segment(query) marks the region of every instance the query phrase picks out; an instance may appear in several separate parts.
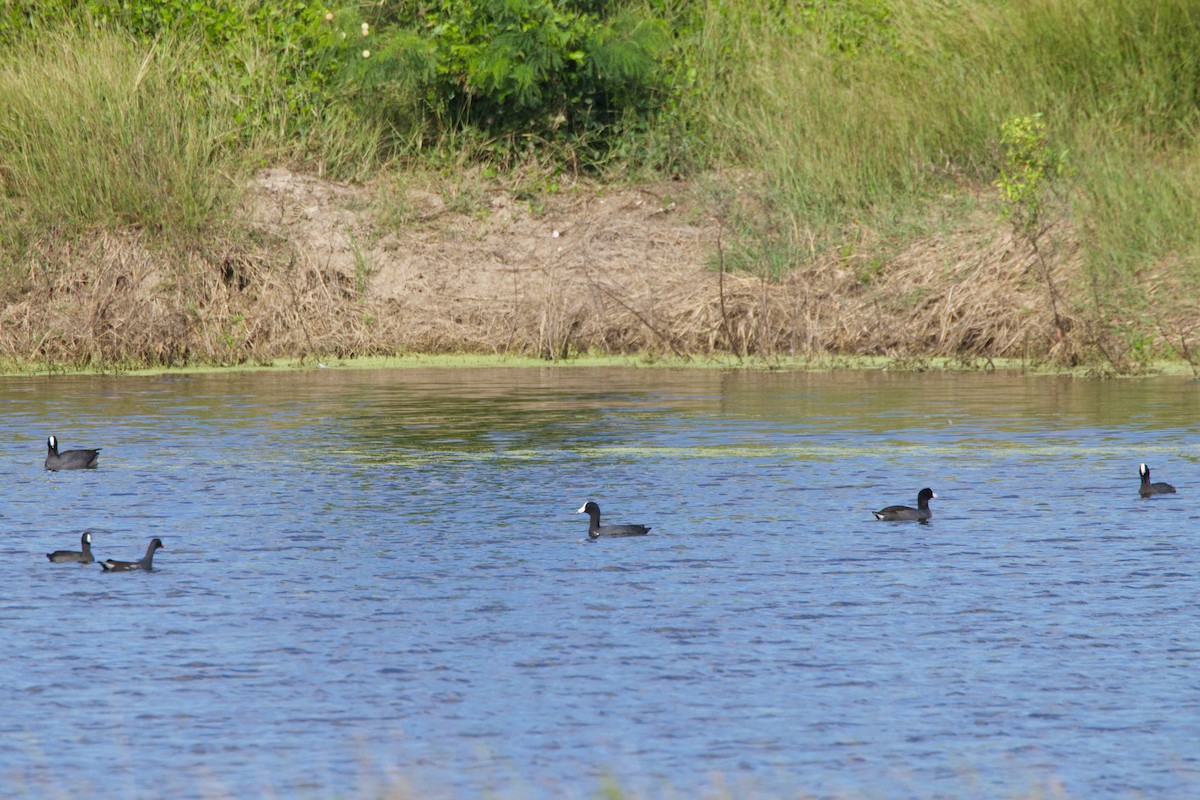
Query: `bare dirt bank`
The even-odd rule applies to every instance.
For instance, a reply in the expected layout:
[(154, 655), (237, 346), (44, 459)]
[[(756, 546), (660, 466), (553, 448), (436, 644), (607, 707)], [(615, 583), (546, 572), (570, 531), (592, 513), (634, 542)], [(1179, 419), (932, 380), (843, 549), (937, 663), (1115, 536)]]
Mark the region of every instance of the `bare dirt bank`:
[[(717, 268), (722, 225), (697, 193), (679, 182), (624, 189), (578, 185), (529, 203), (493, 187), (464, 199), (428, 188), (397, 190), (339, 184), (277, 168), (258, 173), (243, 210), (253, 230), (251, 240), (180, 249), (150, 248), (136, 232), (95, 234), (82, 241), (43, 244), (10, 285), (0, 320), (0, 356), (15, 362), (35, 361), (77, 366), (267, 363), (281, 357), (380, 355), (400, 352), (512, 354), (556, 359), (576, 353), (747, 354), (762, 356), (881, 355), (896, 358), (952, 357), (965, 360), (995, 358), (1073, 361), (1088, 344), (1087, 322), (1060, 308), (1072, 333), (1059, 337), (1042, 277), (1005, 229), (982, 212), (973, 224), (909, 246), (882, 262), (866, 242), (858, 254), (830, 254), (776, 282), (744, 273), (722, 275)], [(1064, 287), (1075, 281), (1076, 261), (1067, 245), (1054, 258), (1054, 281)], [(403, 214), (380, 212), (382, 195)]]

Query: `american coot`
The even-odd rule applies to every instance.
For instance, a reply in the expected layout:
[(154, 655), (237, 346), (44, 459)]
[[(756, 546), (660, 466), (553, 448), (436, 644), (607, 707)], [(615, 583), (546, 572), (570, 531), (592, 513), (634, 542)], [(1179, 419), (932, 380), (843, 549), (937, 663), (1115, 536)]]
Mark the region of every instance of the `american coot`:
[(51, 435), (47, 441), (48, 452), (45, 462), (45, 469), (53, 471), (76, 469), (95, 468), (97, 464), (99, 449), (82, 449), (70, 450), (59, 453), (58, 448), (58, 442), (55, 436)]
[(117, 561), (109, 559), (101, 563), (103, 570), (108, 571), (152, 570), (152, 561), (156, 549), (165, 548), (160, 538), (154, 538), (149, 544), (145, 555), (140, 561)]
[(1149, 467), (1145, 463), (1139, 464), (1139, 473), (1141, 477), (1141, 482), (1139, 490), (1140, 496), (1145, 497), (1157, 494), (1165, 494), (1176, 493), (1176, 489), (1173, 485), (1163, 482), (1151, 483)]
[(91, 550), (91, 536), (90, 532), (84, 532), (81, 537), (81, 552), (61, 550), (46, 554), (49, 561), (55, 563), (74, 563), (89, 564), (94, 562), (94, 558)]
[(633, 524), (627, 525), (614, 525), (600, 526), (600, 507), (594, 502), (588, 501), (576, 513), (587, 513), (590, 519), (588, 532), (589, 538), (595, 539), (602, 536), (611, 537), (644, 535), (648, 533), (651, 528), (646, 526)]
[(929, 500), (938, 496), (929, 488), (924, 488), (917, 495), (917, 508), (896, 505), (887, 507), (873, 513), (878, 520), (891, 521), (926, 521), (932, 516), (929, 506)]

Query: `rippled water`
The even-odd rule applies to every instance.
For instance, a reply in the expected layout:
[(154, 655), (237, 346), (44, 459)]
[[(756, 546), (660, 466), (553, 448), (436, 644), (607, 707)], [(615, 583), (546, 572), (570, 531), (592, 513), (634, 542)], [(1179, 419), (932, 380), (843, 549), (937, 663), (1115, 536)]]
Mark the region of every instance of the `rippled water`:
[[(422, 798), (591, 798), (610, 780), (629, 793), (653, 797), (729, 791), (739, 797), (1025, 797), (1058, 792), (1072, 798), (1200, 797), (1200, 614), (1196, 382), (1180, 379), (1107, 382), (1005, 375), (778, 374), (573, 368), (345, 371), (161, 377), (9, 379), (0, 382), (0, 555), (3, 559), (0, 795), (24, 797), (373, 797), (400, 787)], [(99, 558), (138, 559), (152, 536), (165, 540), (153, 573), (103, 574), (97, 566), (49, 565), (43, 553), (77, 546), (81, 530), (92, 529)], [(99, 470), (50, 474), (40, 468), (50, 432), (68, 447), (103, 447)], [(649, 537), (586, 542), (586, 519), (574, 513), (587, 498), (600, 502), (607, 521), (652, 524)], [(931, 525), (875, 522), (872, 509), (913, 500), (926, 484), (938, 493)], [(1181, 492), (1144, 501), (1136, 495), (1140, 460)]]

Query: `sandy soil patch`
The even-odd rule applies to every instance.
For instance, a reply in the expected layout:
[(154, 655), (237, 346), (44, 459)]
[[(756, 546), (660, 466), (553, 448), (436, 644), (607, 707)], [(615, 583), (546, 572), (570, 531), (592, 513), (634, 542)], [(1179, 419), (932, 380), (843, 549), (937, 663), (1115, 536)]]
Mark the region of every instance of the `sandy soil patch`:
[(828, 353), (1017, 356), (1054, 347), (1044, 295), (1025, 256), (993, 221), (912, 247), (868, 279), (867, 256), (823, 259), (776, 283), (746, 273), (720, 275), (717, 269), (719, 220), (686, 185), (671, 183), (620, 189), (580, 186), (542, 199), (536, 207), (495, 188), (467, 212), (451, 210), (439, 194), (427, 191), (409, 191), (413, 222), (391, 230), (375, 230), (367, 219), (371, 190), (334, 184), (276, 169), (260, 174), (256, 220), (293, 245), (302, 259), (361, 288), (395, 346), (422, 351), (513, 352), (558, 357), (573, 351), (698, 353), (721, 352), (802, 355)]

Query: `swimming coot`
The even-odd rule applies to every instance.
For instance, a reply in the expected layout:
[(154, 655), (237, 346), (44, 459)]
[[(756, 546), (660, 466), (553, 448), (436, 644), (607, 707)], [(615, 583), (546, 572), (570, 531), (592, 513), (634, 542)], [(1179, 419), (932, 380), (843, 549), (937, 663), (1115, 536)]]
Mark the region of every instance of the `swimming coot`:
[(891, 521), (926, 521), (932, 516), (929, 506), (929, 500), (938, 496), (929, 488), (924, 488), (917, 495), (917, 508), (896, 505), (887, 507), (873, 513), (878, 520)]
[(156, 549), (165, 548), (160, 538), (154, 538), (149, 544), (145, 555), (140, 561), (117, 561), (109, 559), (101, 563), (103, 570), (108, 571), (152, 570), (152, 561)]
[(73, 563), (90, 564), (95, 560), (91, 551), (91, 536), (90, 532), (84, 532), (81, 537), (81, 552), (61, 550), (46, 554), (49, 561), (55, 563)]
[(1139, 464), (1139, 473), (1141, 477), (1141, 482), (1139, 490), (1140, 496), (1147, 497), (1157, 494), (1165, 494), (1176, 493), (1176, 489), (1173, 485), (1163, 482), (1159, 482), (1151, 483), (1149, 467), (1145, 463)]
[(58, 442), (55, 436), (51, 435), (47, 441), (48, 452), (44, 464), (46, 470), (52, 471), (95, 468), (97, 464), (99, 449), (82, 449), (70, 450), (59, 453), (58, 448)]
[(576, 513), (587, 513), (590, 519), (588, 532), (589, 538), (630, 536), (643, 535), (647, 534), (651, 528), (646, 526), (634, 524), (624, 525), (600, 525), (600, 507), (594, 502), (588, 501)]

